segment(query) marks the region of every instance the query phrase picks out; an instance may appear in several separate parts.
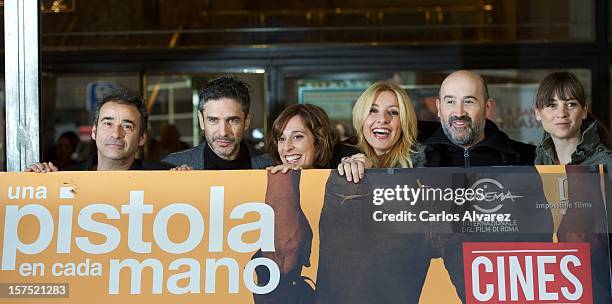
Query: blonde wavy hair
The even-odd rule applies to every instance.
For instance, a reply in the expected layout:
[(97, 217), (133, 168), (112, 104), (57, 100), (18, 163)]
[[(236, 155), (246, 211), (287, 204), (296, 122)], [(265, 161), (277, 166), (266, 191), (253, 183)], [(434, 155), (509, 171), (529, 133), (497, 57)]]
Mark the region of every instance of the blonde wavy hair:
[[(416, 138), (417, 132), (417, 118), (410, 98), (403, 89), (392, 83), (384, 81), (380, 81), (373, 84), (364, 91), (358, 99), (353, 109), (353, 125), (356, 131), (358, 141), (357, 145), (372, 163), (374, 168), (388, 168), (400, 166), (404, 168), (413, 166), (412, 155), (415, 151), (414, 149), (417, 144)], [(401, 131), (398, 141), (389, 152), (379, 157), (367, 141), (363, 129), (364, 124), (370, 113), (371, 108), (379, 94), (384, 91), (388, 91), (394, 93), (397, 99), (399, 106), (399, 115), (401, 127)]]

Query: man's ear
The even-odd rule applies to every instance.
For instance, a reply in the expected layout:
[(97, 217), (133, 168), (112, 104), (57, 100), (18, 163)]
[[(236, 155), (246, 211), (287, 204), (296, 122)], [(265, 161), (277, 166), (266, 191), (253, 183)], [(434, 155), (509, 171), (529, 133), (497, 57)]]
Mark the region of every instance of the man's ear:
[(250, 126), (250, 113), (247, 113), (245, 117), (245, 119), (244, 130), (248, 130)]
[(485, 112), (486, 118), (491, 120), (494, 121), (495, 119), (495, 109), (496, 103), (494, 99), (490, 98), (485, 102)]
[(147, 136), (146, 132), (144, 133), (140, 136), (139, 143), (139, 147), (141, 147), (145, 145)]
[(587, 118), (588, 114), (588, 106), (585, 102), (582, 118), (583, 120)]
[(436, 104), (437, 114), (438, 118), (441, 118), (440, 104), (441, 102), (439, 98), (436, 98)]
[(200, 127), (200, 128), (203, 132), (204, 128), (204, 119), (203, 115), (201, 111), (198, 111), (198, 119)]
[(95, 142), (96, 138), (96, 125), (94, 124), (92, 128), (91, 135), (91, 137)]

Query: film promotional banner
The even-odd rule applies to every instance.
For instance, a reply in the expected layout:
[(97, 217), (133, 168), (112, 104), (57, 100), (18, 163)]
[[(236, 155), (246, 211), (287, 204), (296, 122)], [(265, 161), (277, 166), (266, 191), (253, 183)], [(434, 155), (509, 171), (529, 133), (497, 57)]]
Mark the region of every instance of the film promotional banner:
[(0, 299), (2, 303), (441, 303), (610, 303), (610, 267), (606, 197), (609, 180), (601, 166), (540, 166), (536, 167), (437, 168), (368, 170), (362, 183), (349, 183), (334, 170), (310, 170), (271, 174), (263, 170), (239, 171), (111, 172), (0, 173), (0, 242), (1, 246)]

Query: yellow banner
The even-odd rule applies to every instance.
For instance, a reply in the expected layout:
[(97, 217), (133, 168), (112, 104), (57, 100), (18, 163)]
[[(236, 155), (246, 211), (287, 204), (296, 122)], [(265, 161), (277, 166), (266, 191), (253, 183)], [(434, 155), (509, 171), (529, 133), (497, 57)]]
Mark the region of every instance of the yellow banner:
[[(63, 172), (42, 174), (28, 173), (0, 173), (0, 209), (2, 256), (0, 278), (0, 302), (5, 303), (37, 303), (48, 302), (79, 303), (254, 303), (253, 294), (266, 294), (277, 287), (280, 268), (270, 257), (252, 257), (260, 248), (266, 252), (275, 251), (275, 236), (279, 228), (275, 226), (275, 210), (265, 203), (267, 188), (282, 194), (292, 191), (268, 183), (268, 172), (261, 170), (244, 171), (114, 172)], [(319, 224), (331, 170), (305, 170), (300, 175), (300, 205), (312, 229), (311, 266), (303, 269), (302, 274), (316, 281), (319, 251)], [(461, 303), (440, 257), (432, 259), (418, 303)], [(558, 201), (564, 194), (558, 194), (559, 181), (565, 174), (563, 167), (539, 167), (543, 185), (548, 201)], [(272, 277), (265, 285), (258, 285), (254, 269), (267, 268)], [(559, 211), (553, 211), (555, 226), (559, 223)]]

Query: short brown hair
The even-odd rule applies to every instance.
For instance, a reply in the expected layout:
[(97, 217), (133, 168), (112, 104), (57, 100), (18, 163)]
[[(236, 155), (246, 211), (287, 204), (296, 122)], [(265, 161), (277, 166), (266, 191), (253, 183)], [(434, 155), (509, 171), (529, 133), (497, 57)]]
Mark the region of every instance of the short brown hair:
[(586, 104), (584, 90), (583, 86), (574, 74), (569, 72), (553, 72), (544, 78), (541, 82), (539, 86), (535, 101), (535, 107), (541, 109), (549, 105), (553, 100), (555, 96), (563, 100), (567, 100), (576, 99), (583, 108)]
[(273, 123), (271, 135), (267, 139), (268, 150), (272, 157), (275, 164), (282, 164), (278, 150), (278, 140), (281, 136), (289, 120), (295, 116), (299, 116), (302, 120), (306, 128), (313, 134), (314, 144), (316, 148), (315, 160), (313, 166), (315, 168), (329, 168), (331, 164), (333, 148), (338, 142), (338, 137), (332, 125), (328, 116), (322, 108), (311, 104), (294, 104), (283, 110)]

